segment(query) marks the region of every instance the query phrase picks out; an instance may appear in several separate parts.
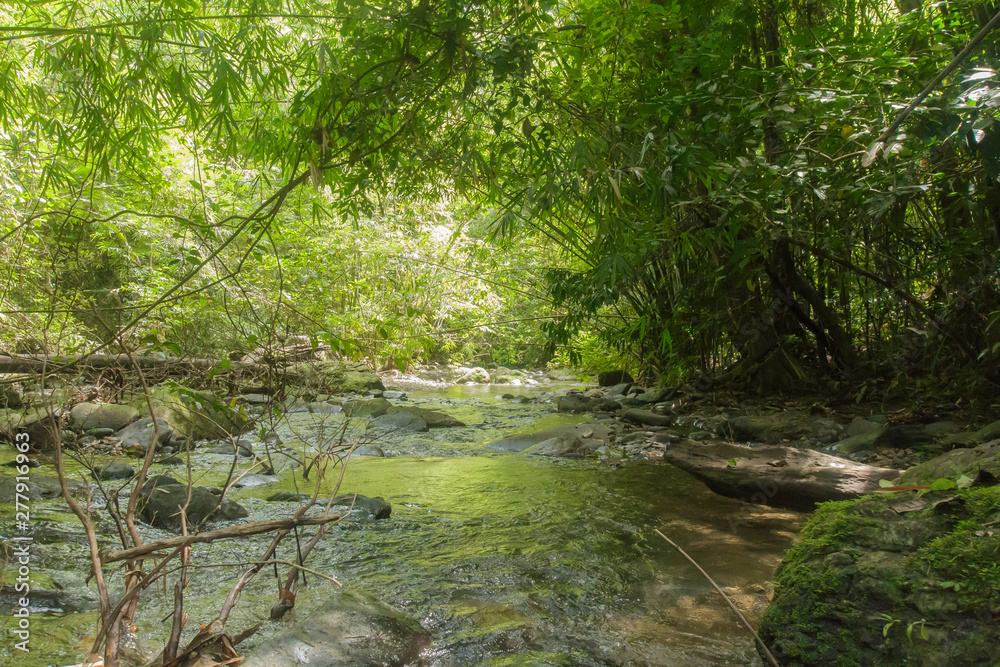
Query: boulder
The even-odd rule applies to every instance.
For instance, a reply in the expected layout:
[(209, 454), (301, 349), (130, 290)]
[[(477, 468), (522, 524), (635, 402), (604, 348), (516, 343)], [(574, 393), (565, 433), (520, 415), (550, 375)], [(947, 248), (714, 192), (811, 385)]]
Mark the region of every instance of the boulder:
[(862, 499), (821, 505), (803, 529), (797, 544), (786, 554), (775, 575), (775, 593), (757, 631), (781, 665), (827, 667), (846, 665), (896, 665), (965, 667), (996, 664), (1000, 635), (1000, 568), (996, 567), (1000, 546), (1000, 487), (932, 492), (922, 497), (910, 492), (871, 495)]
[(630, 374), (624, 370), (614, 370), (599, 373), (597, 378), (599, 387), (609, 387), (624, 383), (632, 384), (634, 380)]
[(673, 396), (676, 392), (676, 388), (668, 387), (659, 387), (648, 389), (631, 397), (625, 398), (624, 405), (642, 405), (661, 402), (666, 400)]
[[(337, 507), (350, 508), (354, 515), (364, 513), (366, 519), (373, 520), (388, 519), (391, 515), (391, 505), (381, 497), (370, 498), (362, 495), (350, 493), (352, 494), (344, 494), (333, 498), (332, 505)], [(325, 500), (318, 503), (325, 507)]]
[(255, 456), (251, 446), (247, 443), (240, 441), (235, 446), (231, 443), (225, 443), (213, 446), (205, 449), (204, 453), (216, 454), (228, 456), (232, 456), (238, 452), (239, 457), (248, 458)]
[(609, 398), (619, 395), (625, 395), (632, 386), (632, 382), (623, 382), (603, 389), (604, 395)]
[(882, 425), (874, 421), (859, 417), (855, 417), (847, 427), (846, 432), (849, 437), (854, 437), (864, 435), (876, 431), (881, 431)]
[(111, 429), (115, 431), (120, 430), (139, 417), (139, 411), (135, 408), (128, 405), (120, 405), (105, 403), (82, 402), (74, 406), (70, 412), (70, 426), (79, 431), (86, 431), (90, 429)]
[(571, 394), (558, 397), (557, 402), (557, 412), (576, 413), (601, 411), (610, 412), (620, 410), (622, 406), (614, 401), (604, 398), (593, 398), (580, 394)]
[(15, 386), (8, 384), (0, 385), (0, 409), (16, 409), (21, 407), (23, 400), (21, 393)]
[(102, 480), (110, 480), (129, 479), (135, 475), (135, 470), (131, 465), (120, 462), (114, 462), (100, 467), (93, 470), (96, 478)]
[(424, 432), (428, 430), (428, 425), (426, 421), (408, 412), (395, 412), (397, 413), (385, 414), (375, 419), (372, 423), (373, 427), (395, 432), (397, 431)]
[(976, 442), (987, 442), (995, 439), (1000, 438), (1000, 420), (999, 420), (985, 426), (975, 433)]
[(343, 412), (343, 407), (323, 401), (308, 402), (306, 405), (308, 412), (316, 414), (338, 414)]
[(485, 384), (490, 383), (490, 375), (488, 371), (481, 367), (476, 367), (469, 369), (455, 380), (458, 384), (470, 383)]
[(352, 456), (365, 456), (384, 457), (385, 455), (384, 451), (379, 446), (363, 445), (354, 449)]
[(753, 503), (804, 511), (811, 511), (817, 503), (855, 498), (879, 490), (879, 479), (892, 480), (899, 476), (900, 471), (869, 466), (810, 450), (802, 450), (790, 447), (768, 446), (755, 448), (727, 443), (703, 443), (688, 439), (667, 447), (663, 456), (665, 460), (685, 470), (702, 481), (716, 493)]
[(142, 494), (148, 494), (153, 489), (159, 486), (180, 485), (184, 483), (169, 475), (154, 475), (147, 478), (142, 487)]
[[(31, 608), (44, 610), (44, 614), (67, 614), (100, 609), (100, 602), (96, 591), (88, 587), (85, 578), (85, 573), (47, 570), (46, 575), (52, 579), (52, 587), (41, 587), (33, 582), (30, 591)], [(25, 595), (25, 591), (19, 591), (14, 583), (0, 587), (0, 607), (12, 611), (18, 604), (18, 600)], [(11, 561), (12, 566), (16, 559)]]
[[(168, 382), (154, 388), (150, 396), (157, 418), (165, 420), (169, 425), (171, 430), (180, 437), (193, 440), (214, 440), (241, 433), (248, 421), (246, 416), (231, 407), (219, 397), (209, 392), (198, 391), (173, 382)], [(137, 398), (133, 405), (141, 411), (148, 414), (147, 400), (142, 396)]]
[(591, 438), (584, 439), (571, 433), (565, 433), (559, 436), (547, 439), (528, 448), (522, 453), (527, 454), (557, 458), (584, 458), (595, 454), (606, 445), (603, 441)]
[(557, 412), (580, 413), (590, 411), (590, 407), (592, 399), (580, 394), (572, 394), (557, 397)]
[(386, 390), (382, 392), (382, 397), (386, 399), (397, 400), (406, 400), (407, 396), (406, 392), (395, 390)]
[(844, 454), (851, 454), (859, 452), (868, 451), (875, 448), (876, 442), (882, 431), (882, 427), (877, 426), (872, 430), (854, 435), (839, 442), (835, 445), (838, 451)]
[(416, 620), (366, 595), (335, 590), (328, 593), (322, 605), (283, 633), (265, 642), (250, 652), (242, 663), (242, 667), (275, 667), (289, 665), (309, 665), (315, 667), (370, 667), (380, 665), (420, 665), (420, 656), (430, 644), (431, 638)]
[(565, 437), (580, 438), (588, 448), (592, 442), (598, 447), (611, 443), (612, 434), (610, 428), (604, 424), (596, 422), (587, 422), (579, 424), (560, 426), (540, 432), (527, 434), (514, 434), (485, 445), (486, 449), (495, 451), (514, 452), (522, 452), (540, 443), (550, 440)]
[(25, 432), (28, 436), (28, 441), (31, 448), (37, 451), (50, 451), (54, 448), (57, 435), (61, 433), (59, 426), (59, 409), (54, 412), (46, 408), (37, 408), (23, 413), (5, 411), (0, 413), (0, 437), (13, 441), (16, 434)]
[(270, 466), (273, 471), (278, 472), (287, 469), (291, 469), (300, 468), (303, 463), (303, 456), (294, 450), (289, 450), (285, 451), (271, 451), (268, 457), (262, 457), (270, 462)]
[(345, 403), (343, 407), (345, 413), (350, 417), (358, 417), (365, 416), (378, 417), (384, 415), (393, 406), (389, 401), (383, 398), (375, 398), (375, 399), (352, 401)]
[(890, 426), (880, 433), (875, 442), (875, 446), (902, 449), (920, 446), (925, 446), (933, 443), (934, 437), (925, 425), (919, 424), (905, 424)]
[(545, 372), (545, 377), (551, 380), (558, 381), (571, 381), (576, 379), (576, 374), (574, 371), (567, 369), (552, 369)]
[[(140, 447), (145, 450), (153, 440), (154, 434), (153, 422), (152, 418), (146, 417), (132, 423), (118, 432), (116, 436), (120, 441), (123, 448)], [(168, 422), (163, 419), (158, 419), (159, 432), (158, 445), (162, 445), (168, 442), (173, 434)]]
[(411, 415), (424, 421), (429, 428), (465, 427), (465, 423), (443, 412), (422, 408), (407, 406), (393, 406), (387, 409), (386, 414), (390, 415), (402, 413), (406, 413)]
[[(28, 500), (42, 500), (61, 497), (62, 491), (58, 478), (54, 476), (40, 475), (36, 473), (31, 473), (29, 482), (27, 484), (27, 493), (18, 490), (17, 481), (14, 477), (0, 477), (0, 502), (14, 503), (18, 492), (28, 496)], [(72, 479), (67, 479), (67, 486), (72, 496), (85, 495), (90, 487), (86, 484)]]
[(266, 485), (280, 481), (279, 477), (274, 475), (258, 474), (250, 474), (252, 475), (247, 475), (235, 481), (233, 485), (236, 488), (249, 488)]
[(279, 491), (266, 498), (267, 501), (272, 502), (298, 502), (300, 503), (307, 502), (311, 499), (311, 495), (305, 492), (285, 491)]
[(635, 422), (651, 426), (669, 426), (673, 425), (675, 420), (673, 416), (662, 415), (645, 410), (631, 408), (622, 411), (620, 418), (623, 420)]
[(140, 516), (146, 523), (163, 529), (180, 530), (180, 508), (187, 503), (186, 520), (189, 531), (207, 518), (226, 520), (233, 520), (249, 516), (248, 512), (236, 502), (221, 497), (221, 490), (204, 487), (194, 487), (191, 491), (190, 503), (188, 500), (188, 487), (168, 477), (160, 476), (150, 480), (144, 485), (141, 500), (142, 505)]
[(908, 469), (901, 477), (899, 483), (903, 485), (928, 485), (941, 478), (947, 478), (954, 481), (964, 476), (971, 480), (990, 481), (995, 484), (1000, 478), (1000, 439), (971, 448), (956, 449)]
[(362, 394), (370, 390), (384, 390), (385, 388), (380, 378), (363, 364), (356, 364), (339, 360), (331, 360), (322, 362), (294, 364), (289, 370), (299, 375), (302, 384), (318, 393), (335, 394), (353, 393)]
[(812, 439), (826, 443), (834, 442), (840, 439), (843, 433), (843, 428), (831, 420), (814, 417), (794, 411), (785, 411), (765, 415), (741, 416), (723, 420), (718, 427), (719, 435), (738, 441), (749, 441), (773, 444), (802, 439)]

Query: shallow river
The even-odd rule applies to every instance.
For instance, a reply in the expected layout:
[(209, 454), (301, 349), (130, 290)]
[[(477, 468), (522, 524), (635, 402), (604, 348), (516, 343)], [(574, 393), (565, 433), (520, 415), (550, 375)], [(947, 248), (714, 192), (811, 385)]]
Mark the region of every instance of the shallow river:
[[(470, 426), (387, 436), (377, 442), (388, 456), (352, 458), (340, 491), (386, 498), (394, 508), (388, 521), (337, 524), (307, 561), (307, 566), (336, 577), (345, 589), (367, 592), (413, 616), (433, 638), (422, 665), (760, 665), (751, 638), (702, 577), (652, 530), (657, 527), (683, 547), (733, 595), (755, 623), (767, 602), (765, 585), (802, 524), (800, 514), (753, 507), (715, 495), (684, 472), (656, 461), (554, 460), (485, 451), (483, 445), (508, 433), (537, 430), (578, 420), (554, 414), (552, 405), (520, 404), (496, 400), (497, 387), (410, 393), (412, 403), (450, 413)], [(56, 501), (36, 502), (36, 584), (52, 588), (54, 579), (70, 591), (89, 567), (81, 532)], [(0, 643), (0, 664), (65, 665), (78, 661), (95, 624), (96, 611), (37, 610), (32, 620), (32, 653), (16, 656), (6, 635)], [(195, 569), (186, 605), (191, 630), (214, 617), (238, 571), (237, 567)], [(228, 627), (233, 634), (264, 619), (277, 593), (273, 572), (265, 572), (247, 589)], [(168, 634), (172, 595), (149, 591), (137, 617), (140, 641), (147, 650), (159, 648)], [(336, 586), (311, 576), (294, 609), (281, 623), (268, 623), (242, 646), (248, 650), (317, 608)], [(234, 492), (255, 520), (289, 515), (295, 505), (263, 500), (276, 491), (294, 489), (292, 471), (285, 471), (280, 482)], [(259, 538), (237, 543), (198, 545), (194, 550), (194, 563), (217, 564), (257, 559), (266, 541)], [(336, 429), (340, 415), (293, 415), (277, 429), (287, 442), (296, 436), (309, 443)], [(227, 458), (203, 453), (192, 458), (199, 484), (219, 483), (226, 473)], [(10, 536), (10, 506), (1, 506), (2, 536)], [(146, 527), (143, 538), (153, 540), (171, 534)], [(294, 558), (290, 539), (282, 557)]]

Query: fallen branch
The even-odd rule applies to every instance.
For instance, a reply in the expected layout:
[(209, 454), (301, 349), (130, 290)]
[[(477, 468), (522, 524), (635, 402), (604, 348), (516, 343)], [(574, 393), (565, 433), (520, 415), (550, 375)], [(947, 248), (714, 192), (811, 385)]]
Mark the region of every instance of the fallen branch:
[(780, 667), (780, 665), (746, 618), (735, 605), (731, 599), (716, 583), (700, 565), (679, 546), (657, 529), (653, 529), (656, 533), (673, 547), (693, 565), (706, 579), (722, 597), (738, 617), (745, 627), (750, 631), (765, 653), (774, 667)]
[(280, 530), (289, 530), (297, 526), (323, 525), (341, 518), (340, 513), (326, 516), (291, 518), (247, 523), (211, 531), (202, 532), (189, 536), (182, 536), (160, 540), (129, 549), (102, 555), (101, 562), (107, 564), (129, 559), (136, 560), (154, 556), (156, 552), (166, 549), (175, 549), (199, 543), (207, 543), (222, 539), (237, 538)]
[[(217, 370), (221, 373), (266, 373), (272, 368), (265, 364), (233, 361), (225, 362), (215, 359), (138, 356), (133, 359), (124, 354), (116, 355), (94, 354), (90, 355), (20, 355), (16, 356), (0, 355), (0, 373), (43, 373), (50, 374), (83, 368), (97, 370), (111, 368), (139, 368), (147, 370), (163, 370), (176, 373), (195, 371)], [(296, 375), (295, 371), (290, 371), (291, 375)]]
[[(271, 559), (264, 561), (254, 561), (234, 562), (212, 563), (208, 564), (188, 565), (187, 567), (198, 569), (221, 567), (244, 567), (248, 565), (257, 565), (261, 566), (270, 564), (285, 565), (293, 569), (302, 571), (324, 579), (337, 585), (341, 586), (340, 582), (334, 577), (321, 572), (290, 561), (284, 560)], [(180, 568), (168, 572), (168, 574), (178, 571)]]

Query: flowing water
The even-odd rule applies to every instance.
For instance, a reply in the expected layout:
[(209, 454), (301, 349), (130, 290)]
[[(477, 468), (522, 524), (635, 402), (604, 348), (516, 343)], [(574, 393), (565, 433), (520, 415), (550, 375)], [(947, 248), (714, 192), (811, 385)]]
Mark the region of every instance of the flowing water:
[[(377, 443), (388, 456), (352, 458), (340, 491), (384, 497), (393, 507), (391, 519), (368, 523), (346, 522), (335, 525), (307, 561), (309, 567), (336, 577), (345, 589), (369, 593), (415, 617), (432, 638), (423, 665), (760, 665), (751, 638), (706, 581), (652, 530), (657, 527), (688, 551), (756, 619), (766, 605), (766, 583), (801, 525), (801, 516), (719, 497), (682, 471), (654, 461), (556, 460), (489, 452), (482, 445), (508, 433), (530, 431), (579, 420), (554, 414), (551, 405), (513, 404), (464, 387), (446, 391), (411, 393), (413, 402), (453, 414), (469, 427), (383, 436)], [(36, 540), (33, 567), (36, 586), (76, 590), (89, 563), (82, 531), (56, 501), (33, 502)], [(66, 609), (63, 600), (39, 605), (32, 617), (32, 653), (17, 654), (9, 637), (0, 640), (0, 663), (26, 666), (72, 664), (84, 653), (97, 616), (93, 609)], [(239, 569), (225, 564), (257, 559), (267, 541), (263, 537), (194, 547), (194, 563), (215, 566), (193, 570), (186, 603), (190, 629), (214, 617)], [(140, 644), (149, 651), (161, 646), (169, 633), (172, 590), (148, 591), (136, 619)], [(228, 627), (234, 634), (266, 617), (277, 596), (274, 573), (268, 569), (247, 588)], [(301, 477), (285, 471), (280, 482), (236, 491), (232, 496), (249, 510), (253, 520), (288, 516), (296, 505), (263, 500), (277, 491), (304, 487)], [(302, 619), (328, 598), (335, 584), (310, 576), (292, 611), (281, 623), (268, 623), (242, 646), (248, 650)], [(296, 436), (310, 445), (335, 431), (341, 415), (292, 415), (278, 430), (287, 442)], [(227, 458), (203, 453), (192, 458), (199, 484), (219, 483), (228, 472)], [(0, 512), (5, 539), (13, 520), (7, 505)], [(168, 537), (169, 533), (145, 527), (144, 540)], [(292, 540), (287, 540), (283, 558), (294, 559)]]

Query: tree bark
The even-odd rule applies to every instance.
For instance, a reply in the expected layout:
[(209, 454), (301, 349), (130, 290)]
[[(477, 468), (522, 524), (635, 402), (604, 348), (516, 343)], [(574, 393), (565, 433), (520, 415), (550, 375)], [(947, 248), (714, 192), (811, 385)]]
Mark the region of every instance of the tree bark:
[[(0, 355), (0, 373), (60, 374), (79, 369), (101, 370), (115, 368), (130, 370), (136, 368), (128, 355), (113, 355), (95, 354), (66, 356), (52, 355), (24, 355), (14, 356)], [(266, 364), (230, 361), (225, 363), (215, 359), (186, 358), (168, 357), (163, 358), (136, 356), (133, 361), (143, 370), (161, 370), (173, 374), (183, 374), (198, 371), (216, 370), (220, 373), (237, 373), (260, 374), (278, 370), (294, 377), (297, 373), (283, 368), (283, 364), (279, 364), (274, 368)]]

